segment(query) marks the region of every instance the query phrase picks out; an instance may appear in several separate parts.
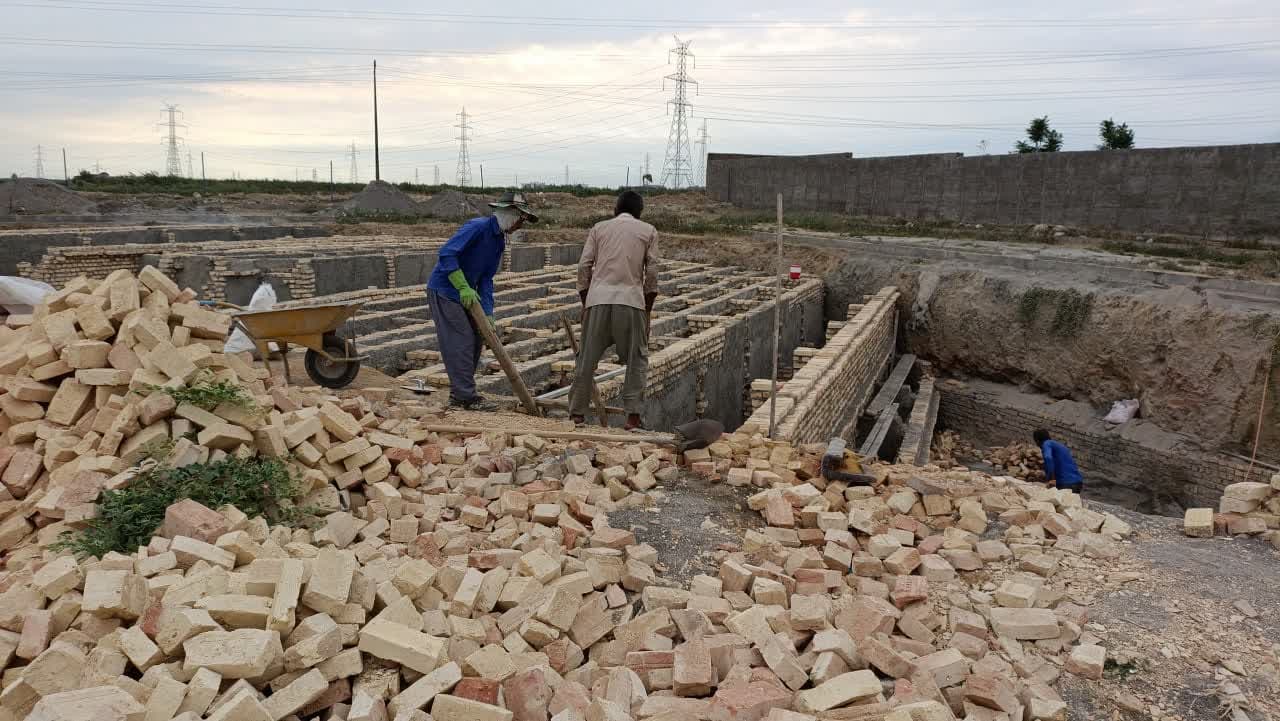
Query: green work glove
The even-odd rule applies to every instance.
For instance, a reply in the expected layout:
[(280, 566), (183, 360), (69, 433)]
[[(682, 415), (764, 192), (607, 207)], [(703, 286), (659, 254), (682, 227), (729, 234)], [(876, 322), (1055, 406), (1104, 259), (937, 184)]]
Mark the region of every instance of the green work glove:
[(479, 301), (478, 293), (469, 285), (462, 270), (460, 269), (454, 271), (447, 276), (452, 286), (458, 291), (461, 304), (466, 308)]
[(489, 325), (491, 329), (496, 333), (497, 332), (496, 323), (496, 318), (492, 315), (488, 315), (486, 316)]

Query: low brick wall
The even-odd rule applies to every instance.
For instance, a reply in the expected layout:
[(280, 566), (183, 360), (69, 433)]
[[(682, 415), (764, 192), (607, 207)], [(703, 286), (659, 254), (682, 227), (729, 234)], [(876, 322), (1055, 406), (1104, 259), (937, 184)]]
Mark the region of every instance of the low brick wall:
[[(797, 443), (822, 442), (843, 432), (864, 410), (892, 358), (896, 342), (898, 290), (890, 285), (869, 298), (826, 344), (780, 389), (777, 405), (777, 438)], [(761, 429), (768, 429), (770, 404), (766, 403), (754, 412), (748, 422)]]
[(1070, 449), (1088, 484), (1090, 478), (1101, 479), (1155, 496), (1175, 499), (1184, 506), (1216, 507), (1225, 487), (1233, 483), (1248, 481), (1267, 482), (1275, 469), (1258, 464), (1250, 474), (1248, 462), (1229, 455), (1203, 451), (1189, 438), (1165, 432), (1156, 443), (1125, 437), (1120, 427), (1111, 431), (1098, 419), (1088, 423), (1067, 419), (1051, 412), (1052, 406), (1040, 411), (1004, 401), (980, 389), (953, 387), (949, 384), (939, 384), (942, 394), (938, 422), (940, 427), (954, 431), (970, 442), (989, 445), (1001, 445), (1016, 441), (1029, 441), (1035, 428), (1044, 428)]

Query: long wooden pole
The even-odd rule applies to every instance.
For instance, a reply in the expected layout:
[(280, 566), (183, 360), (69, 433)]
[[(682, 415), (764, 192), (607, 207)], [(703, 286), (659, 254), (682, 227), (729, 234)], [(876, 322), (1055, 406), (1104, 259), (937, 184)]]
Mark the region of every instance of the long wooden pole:
[(472, 303), (468, 310), (471, 317), (486, 343), (494, 353), (498, 361), (508, 378), (516, 394), (529, 414), (535, 416), (541, 416), (537, 403), (523, 381), (500, 340), (492, 328), (479, 303)]
[[(608, 411), (598, 388), (595, 383), (593, 375), (590, 381), (590, 392), (599, 418), (599, 422), (602, 427), (608, 427)], [(579, 344), (571, 323), (567, 315), (561, 313), (560, 317), (568, 338), (570, 345), (575, 357), (579, 355)], [(594, 369), (590, 369), (589, 373), (594, 373)]]
[(599, 433), (560, 431), (518, 428), (482, 427), (434, 424), (424, 424), (421, 428), (429, 432), (468, 435), (478, 435), (488, 432), (498, 432), (519, 435), (532, 435), (547, 438), (565, 440), (580, 440), (604, 442), (637, 443), (643, 442), (659, 444), (676, 444), (675, 435), (639, 435), (624, 433)]
[(781, 322), (781, 300), (783, 288), (782, 279), (783, 247), (783, 220), (782, 193), (777, 193), (777, 228), (776, 233), (777, 255), (775, 271), (776, 281), (776, 290), (774, 310), (773, 362), (771, 380), (771, 390), (768, 437), (774, 440), (776, 428), (776, 411), (778, 391), (778, 380)]

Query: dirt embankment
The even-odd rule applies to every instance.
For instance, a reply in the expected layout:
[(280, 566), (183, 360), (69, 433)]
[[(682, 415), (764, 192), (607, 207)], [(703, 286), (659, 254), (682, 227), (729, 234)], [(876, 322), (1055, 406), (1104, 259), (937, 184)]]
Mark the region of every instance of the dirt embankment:
[[(801, 262), (805, 273), (822, 276), (827, 285), (827, 315), (842, 318), (846, 307), (885, 285), (897, 285), (902, 292), (902, 347), (952, 372), (1019, 384), (1051, 396), (1090, 403), (1101, 412), (1119, 399), (1140, 398), (1143, 417), (1167, 430), (1186, 433), (1211, 447), (1242, 449), (1251, 445), (1271, 347), (1280, 329), (1276, 315), (1239, 307), (1191, 288), (1105, 287), (1086, 277), (1065, 277), (1060, 273), (976, 269), (952, 263), (855, 255), (837, 250), (787, 246), (786, 262)], [(743, 238), (663, 236), (663, 257), (771, 270), (775, 260), (770, 242)], [(1261, 449), (1280, 448), (1280, 408), (1268, 400), (1264, 413)], [(1275, 399), (1280, 391), (1280, 373), (1273, 373), (1267, 399)]]

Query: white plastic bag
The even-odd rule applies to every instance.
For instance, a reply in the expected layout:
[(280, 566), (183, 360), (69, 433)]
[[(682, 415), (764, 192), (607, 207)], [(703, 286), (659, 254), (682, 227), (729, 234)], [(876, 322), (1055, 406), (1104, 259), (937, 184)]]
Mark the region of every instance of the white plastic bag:
[[(247, 309), (257, 311), (272, 310), (277, 301), (277, 297), (273, 287), (269, 282), (263, 282), (254, 292)], [(243, 333), (237, 326), (228, 338), (224, 346), (224, 353), (236, 353), (248, 351), (256, 351), (256, 347), (252, 340)], [(275, 344), (270, 344), (270, 349), (275, 350)]]
[(40, 304), (46, 295), (54, 292), (55, 288), (43, 282), (21, 277), (7, 276), (0, 276), (0, 305), (11, 315), (17, 315), (30, 314), (36, 305)]
[(1130, 421), (1137, 415), (1140, 404), (1137, 399), (1130, 399), (1115, 402), (1110, 411), (1103, 420), (1108, 423), (1120, 424)]

